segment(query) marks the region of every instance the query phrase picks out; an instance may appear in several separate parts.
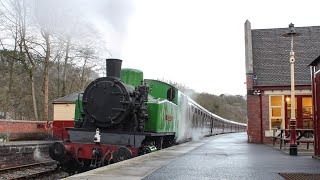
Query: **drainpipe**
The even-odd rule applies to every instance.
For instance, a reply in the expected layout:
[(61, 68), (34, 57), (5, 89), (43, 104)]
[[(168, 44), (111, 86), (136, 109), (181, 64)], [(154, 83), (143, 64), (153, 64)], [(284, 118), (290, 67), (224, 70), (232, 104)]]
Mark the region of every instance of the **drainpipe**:
[(260, 126), (261, 132), (260, 134), (261, 138), (261, 142), (263, 145), (263, 125), (262, 112), (263, 114), (262, 107), (262, 92), (259, 90), (254, 90), (253, 93), (253, 95), (257, 95), (259, 96), (260, 104), (259, 102), (260, 108)]
[(259, 96), (260, 100), (260, 113), (261, 127), (260, 125), (261, 131), (261, 142), (263, 145), (263, 120), (262, 116), (263, 118), (262, 113), (263, 113), (262, 106), (262, 96), (260, 92)]

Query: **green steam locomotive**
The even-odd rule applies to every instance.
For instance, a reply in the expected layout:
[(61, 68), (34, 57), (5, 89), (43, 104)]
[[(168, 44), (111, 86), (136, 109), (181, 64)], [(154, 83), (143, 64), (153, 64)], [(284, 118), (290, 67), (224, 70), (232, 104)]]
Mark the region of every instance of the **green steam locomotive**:
[(198, 104), (173, 86), (164, 82), (158, 80), (144, 79), (142, 71), (134, 69), (121, 69), (121, 65), (122, 61), (118, 59), (107, 59), (107, 77), (98, 78), (88, 85), (83, 94), (80, 94), (76, 101), (75, 120), (75, 127), (66, 129), (70, 138), (63, 142), (57, 142), (49, 149), (50, 157), (55, 160), (59, 161), (60, 166), (68, 172), (75, 172), (84, 171), (120, 161), (168, 147), (178, 143), (194, 139), (198, 139), (204, 136), (225, 133), (238, 132), (246, 130), (246, 125), (224, 119), (210, 112)]

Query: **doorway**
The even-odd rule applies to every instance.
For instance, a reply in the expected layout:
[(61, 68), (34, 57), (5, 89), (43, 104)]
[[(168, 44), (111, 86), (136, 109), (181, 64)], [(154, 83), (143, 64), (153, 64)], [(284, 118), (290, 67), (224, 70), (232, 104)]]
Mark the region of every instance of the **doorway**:
[[(313, 121), (312, 102), (312, 96), (303, 95), (299, 95), (295, 97), (295, 114), (297, 122), (297, 128), (300, 129), (313, 129)], [(291, 96), (285, 96), (285, 122), (285, 127), (286, 129), (290, 129), (291, 108)]]

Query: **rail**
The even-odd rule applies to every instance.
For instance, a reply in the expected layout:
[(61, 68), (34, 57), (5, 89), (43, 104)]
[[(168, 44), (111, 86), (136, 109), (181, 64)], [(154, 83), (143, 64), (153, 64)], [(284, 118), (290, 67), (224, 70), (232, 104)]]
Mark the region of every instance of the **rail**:
[(23, 165), (5, 168), (0, 170), (0, 179), (27, 179), (38, 178), (42, 179), (42, 177), (49, 177), (53, 174), (60, 173), (60, 170), (56, 168), (56, 166), (57, 162), (53, 161), (44, 161), (46, 162), (42, 162), (36, 163)]
[(1, 169), (0, 170), (0, 174), (6, 171), (9, 171), (22, 168), (36, 166), (45, 164), (49, 163), (53, 163), (56, 161), (47, 161), (43, 162), (36, 163), (21, 165), (17, 166), (9, 167)]
[[(313, 129), (296, 129), (297, 139), (296, 137), (297, 143), (297, 145), (300, 145), (300, 143), (306, 143), (307, 145), (307, 149), (309, 149), (309, 144), (312, 143), (313, 145), (314, 141), (314, 136)], [(277, 142), (277, 140), (280, 140), (280, 149), (282, 149), (282, 146), (289, 142), (290, 142), (290, 133), (291, 129), (275, 129), (277, 128), (271, 130), (273, 130), (273, 146), (275, 146)]]

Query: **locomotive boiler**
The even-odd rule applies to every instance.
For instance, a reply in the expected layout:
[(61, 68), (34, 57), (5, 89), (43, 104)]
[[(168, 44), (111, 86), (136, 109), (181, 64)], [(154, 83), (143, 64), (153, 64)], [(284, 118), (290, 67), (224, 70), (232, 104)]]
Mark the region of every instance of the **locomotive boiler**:
[(85, 90), (82, 98), (84, 115), (84, 120), (82, 128), (91, 129), (99, 128), (101, 130), (112, 131), (139, 132), (143, 132), (144, 128), (144, 123), (148, 117), (146, 103), (148, 99), (148, 88), (145, 83), (141, 82), (136, 88), (124, 83), (120, 80), (121, 60), (115, 59), (107, 59), (107, 77), (98, 78), (89, 84)]

